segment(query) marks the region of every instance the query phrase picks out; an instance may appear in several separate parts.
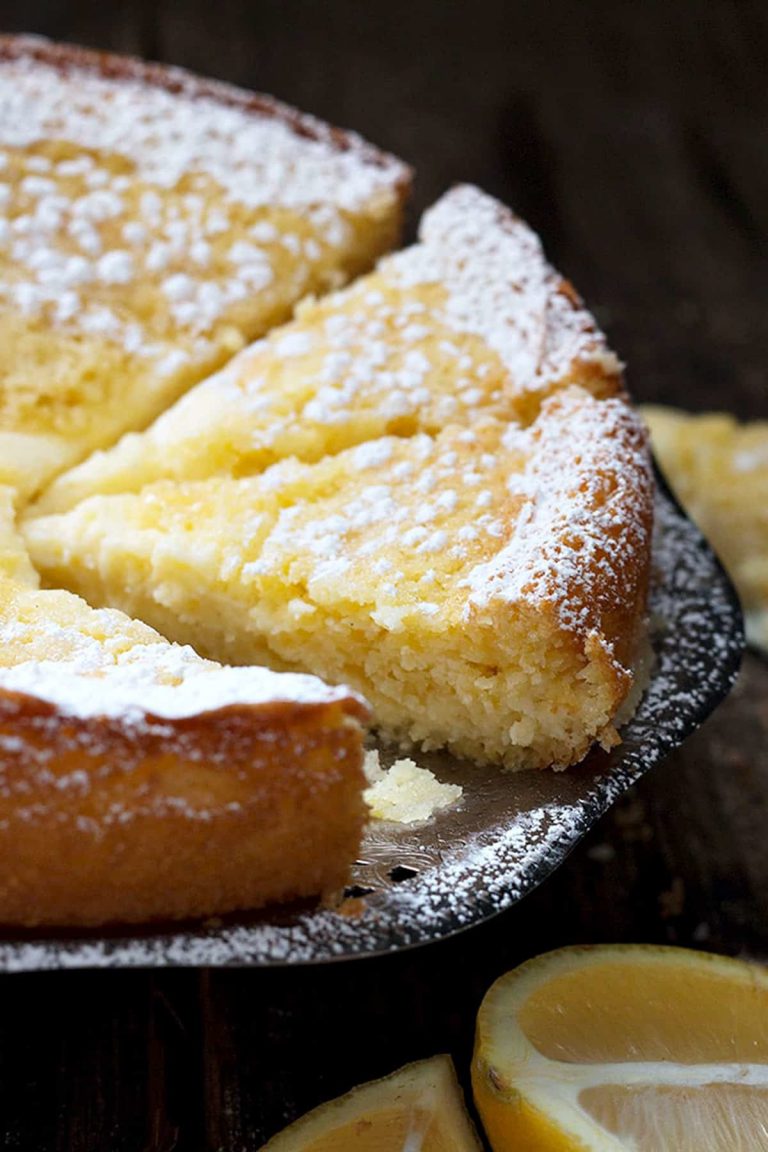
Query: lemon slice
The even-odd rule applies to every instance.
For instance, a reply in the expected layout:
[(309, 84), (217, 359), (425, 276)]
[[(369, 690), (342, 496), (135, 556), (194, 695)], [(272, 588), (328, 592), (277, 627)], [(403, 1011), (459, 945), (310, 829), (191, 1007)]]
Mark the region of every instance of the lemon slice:
[(768, 973), (759, 966), (675, 948), (627, 946), (565, 949), (533, 960), (498, 980), (485, 997), (478, 1016), (473, 1073), (474, 1098), (494, 1152), (618, 1152), (757, 1152), (768, 1147)]
[(317, 1108), (300, 1119), (269, 1141), (261, 1152), (362, 1152), (480, 1152), (480, 1145), (464, 1106), (463, 1098), (451, 1059), (447, 1056), (439, 1056), (408, 1065), (388, 1077), (359, 1086), (343, 1096)]

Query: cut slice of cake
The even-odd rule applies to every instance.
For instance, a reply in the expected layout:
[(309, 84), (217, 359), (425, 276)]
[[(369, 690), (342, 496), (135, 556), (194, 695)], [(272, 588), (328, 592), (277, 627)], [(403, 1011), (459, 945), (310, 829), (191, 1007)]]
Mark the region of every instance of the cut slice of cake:
[(94, 610), (70, 592), (37, 590), (29, 568), (24, 582), (4, 573), (18, 571), (22, 545), (13, 535), (10, 500), (0, 496), (0, 923), (78, 925), (200, 916), (333, 892), (342, 887), (359, 846), (366, 810), (363, 799), (362, 742), (367, 709), (348, 689), (331, 689), (312, 677), (276, 674), (262, 668), (224, 668), (168, 642), (150, 628), (112, 610)]
[(615, 742), (614, 720), (632, 686), (632, 669), (643, 628), (649, 567), (652, 482), (643, 426), (622, 398), (599, 400), (575, 385), (543, 400), (538, 417), (527, 428), (482, 415), (469, 427), (452, 425), (435, 434), (379, 438), (311, 464), (287, 460), (256, 477), (156, 483), (135, 494), (90, 497), (70, 512), (29, 521), (26, 535), (33, 559), (49, 581), (73, 587), (93, 603), (119, 606), (218, 659), (308, 671), (362, 691), (373, 704), (377, 724), (391, 739), (514, 767), (569, 765), (584, 756), (593, 741)]
[(708, 538), (731, 575), (745, 610), (747, 637), (751, 643), (768, 650), (768, 421), (739, 422), (727, 413), (694, 414), (660, 406), (646, 406), (641, 411), (651, 430), (653, 446), (663, 470), (680, 501)]
[(299, 298), (337, 286), (367, 268), (397, 241), (409, 175), (405, 166), (359, 140), (271, 100), (167, 68), (29, 38), (0, 37), (0, 480), (28, 498), (57, 473), (131, 429), (142, 429), (188, 388), (272, 326), (287, 319)]
[(546, 396), (574, 382), (602, 397), (621, 391), (621, 367), (572, 287), (551, 268), (534, 233), (502, 205), (473, 187), (462, 186), (445, 195), (423, 218), (418, 244), (383, 260), (376, 272), (322, 301), (305, 303), (294, 321), (241, 353), (223, 370), (191, 391), (142, 435), (128, 435), (112, 450), (97, 454), (61, 478), (43, 495), (40, 511), (62, 511), (90, 494), (135, 491), (160, 478), (190, 479), (256, 474), (282, 458), (293, 456), (309, 462), (387, 434), (433, 433), (449, 423), (469, 425), (480, 415), (530, 422)]

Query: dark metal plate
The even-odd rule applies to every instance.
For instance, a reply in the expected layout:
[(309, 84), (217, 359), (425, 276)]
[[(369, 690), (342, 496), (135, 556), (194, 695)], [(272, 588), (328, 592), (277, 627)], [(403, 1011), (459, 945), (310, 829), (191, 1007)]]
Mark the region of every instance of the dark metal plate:
[(327, 910), (297, 908), (192, 926), (105, 934), (22, 934), (0, 937), (0, 972), (64, 968), (196, 965), (286, 965), (374, 955), (423, 944), (455, 933), (510, 907), (552, 872), (615, 799), (689, 735), (727, 693), (735, 680), (743, 647), (742, 615), (733, 588), (703, 539), (666, 491), (658, 492), (652, 602), (655, 665), (643, 700), (623, 732), (623, 743), (609, 755), (593, 752), (582, 765), (565, 773), (535, 772), (504, 774), (437, 754), (414, 756), (442, 780), (460, 783), (465, 788), (462, 804), (419, 826), (375, 825), (366, 838), (354, 877), (354, 892), (365, 897), (362, 913), (354, 916)]

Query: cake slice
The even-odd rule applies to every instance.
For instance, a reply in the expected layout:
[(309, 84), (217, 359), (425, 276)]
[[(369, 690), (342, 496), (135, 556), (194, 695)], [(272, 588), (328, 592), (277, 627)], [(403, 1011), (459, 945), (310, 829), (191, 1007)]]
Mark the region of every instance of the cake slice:
[(89, 495), (134, 491), (161, 478), (189, 479), (253, 475), (288, 455), (310, 462), (383, 435), (408, 436), (420, 431), (432, 434), (448, 423), (471, 424), (479, 414), (530, 422), (546, 396), (574, 382), (602, 397), (621, 391), (621, 367), (572, 287), (547, 264), (537, 236), (502, 205), (473, 187), (462, 186), (449, 193), (424, 215), (418, 244), (383, 260), (377, 271), (337, 294), (301, 306), (296, 320), (241, 353), (220, 372), (193, 389), (143, 434), (127, 436), (107, 453), (98, 453), (58, 480), (44, 495), (39, 511), (62, 511)]
[(308, 671), (362, 691), (373, 704), (376, 722), (388, 738), (516, 768), (574, 763), (598, 740), (608, 746), (617, 739), (613, 721), (629, 694), (643, 629), (649, 565), (652, 486), (645, 436), (640, 422), (622, 398), (599, 400), (575, 385), (547, 398), (528, 428), (483, 415), (466, 428), (454, 424), (437, 433), (381, 437), (311, 464), (287, 459), (257, 477), (158, 482), (135, 494), (90, 497), (69, 512), (29, 521), (26, 535), (33, 559), (50, 582), (71, 586), (93, 603), (120, 606), (215, 659)]
[(94, 610), (70, 592), (37, 590), (30, 568), (18, 579), (22, 546), (13, 533), (10, 502), (4, 495), (0, 505), (0, 923), (32, 925), (83, 925), (199, 916), (333, 892), (343, 886), (360, 841), (366, 810), (363, 800), (362, 745), (366, 708), (347, 688), (331, 689), (310, 676), (278, 675), (262, 668), (223, 668), (163, 639), (154, 630), (113, 610)]
[(198, 379), (215, 370), (248, 342), (289, 317), (296, 302), (309, 293), (321, 293), (366, 269), (397, 240), (409, 175), (405, 166), (359, 140), (271, 100), (167, 68), (29, 38), (0, 37), (0, 480), (29, 498), (57, 473), (131, 429), (142, 429)]

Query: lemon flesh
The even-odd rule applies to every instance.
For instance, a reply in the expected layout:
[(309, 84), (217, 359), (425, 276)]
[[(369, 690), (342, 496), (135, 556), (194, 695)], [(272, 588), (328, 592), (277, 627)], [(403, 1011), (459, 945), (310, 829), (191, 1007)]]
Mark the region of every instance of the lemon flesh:
[(768, 974), (758, 966), (672, 948), (615, 947), (563, 950), (532, 961), (501, 978), (487, 994), (479, 1013), (473, 1079), (476, 1102), (495, 1152), (524, 1148), (529, 1152), (630, 1149), (634, 1152), (754, 1152), (768, 1148)]
[(581, 1106), (611, 1133), (621, 1138), (622, 1145), (639, 1152), (657, 1152), (671, 1148), (678, 1152), (703, 1152), (708, 1149), (755, 1150), (768, 1148), (768, 1084), (759, 1088), (731, 1082), (727, 1084), (708, 1084), (700, 1088), (645, 1085), (632, 1087), (606, 1086), (582, 1091), (579, 1100)]

